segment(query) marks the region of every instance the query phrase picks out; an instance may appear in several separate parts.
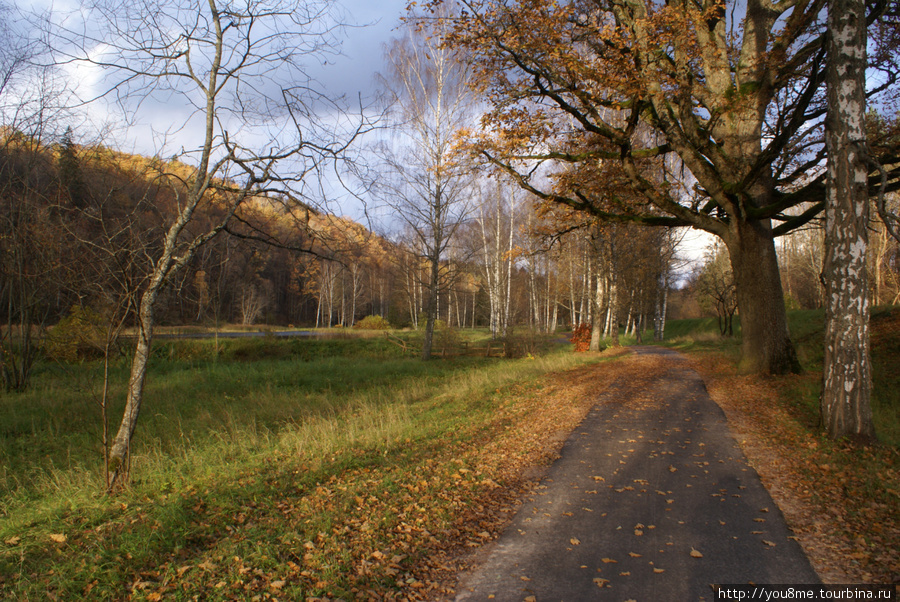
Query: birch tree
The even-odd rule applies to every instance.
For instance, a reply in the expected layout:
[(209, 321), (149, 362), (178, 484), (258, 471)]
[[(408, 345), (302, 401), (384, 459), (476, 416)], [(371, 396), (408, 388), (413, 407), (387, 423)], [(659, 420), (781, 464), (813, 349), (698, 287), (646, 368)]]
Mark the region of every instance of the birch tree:
[(493, 340), (506, 335), (509, 317), (511, 272), (513, 261), (511, 255), (514, 243), (516, 206), (515, 193), (511, 191), (498, 180), (495, 185), (484, 191), (477, 215), (477, 223), (480, 234), (481, 264), (489, 305), (489, 326)]
[(441, 43), (441, 34), (449, 14), (444, 10), (434, 20), (432, 37), (415, 24), (415, 19), (406, 25), (404, 38), (394, 40), (387, 53), (388, 71), (382, 80), (392, 108), (390, 112), (397, 135), (398, 150), (385, 149), (383, 153), (386, 175), (379, 187), (379, 195), (414, 236), (416, 253), (427, 263), (427, 276), (422, 284), (427, 294), (424, 305), (426, 318), (422, 359), (430, 359), (440, 294), (453, 278), (442, 265), (455, 234), (469, 211), (470, 178), (463, 154), (455, 146), (457, 133), (472, 123), (472, 99), (469, 87), (469, 71), (452, 50)]
[[(110, 490), (127, 471), (131, 444), (141, 409), (154, 328), (157, 303), (166, 284), (189, 263), (199, 248), (222, 231), (246, 200), (256, 197), (302, 198), (303, 190), (325, 161), (340, 157), (353, 133), (341, 142), (317, 120), (315, 112), (326, 98), (311, 87), (302, 62), (334, 50), (338, 27), (331, 15), (331, 1), (252, 0), (241, 3), (222, 0), (206, 0), (200, 3), (145, 0), (100, 0), (81, 13), (85, 20), (79, 21), (74, 16), (59, 23), (51, 33), (57, 63), (104, 73), (106, 86), (93, 99), (113, 99), (131, 120), (156, 102), (165, 102), (170, 112), (177, 108), (191, 113), (185, 121), (166, 124), (174, 128), (196, 128), (198, 144), (178, 156), (192, 168), (187, 176), (162, 171), (159, 176), (177, 198), (173, 212), (162, 216), (162, 243), (146, 272), (138, 307), (138, 328), (123, 417), (109, 452)], [(214, 222), (198, 222), (197, 217), (205, 213), (219, 216)]]
[(820, 404), (821, 421), (831, 437), (850, 435), (871, 438), (875, 435), (870, 403), (871, 383), (871, 367), (869, 343), (869, 309), (867, 264), (869, 205), (868, 175), (869, 161), (865, 130), (866, 86), (866, 8), (864, 0), (828, 0), (828, 60), (827, 77), (828, 109), (825, 134), (828, 154), (827, 167), (824, 277), (826, 290), (826, 319), (823, 388)]

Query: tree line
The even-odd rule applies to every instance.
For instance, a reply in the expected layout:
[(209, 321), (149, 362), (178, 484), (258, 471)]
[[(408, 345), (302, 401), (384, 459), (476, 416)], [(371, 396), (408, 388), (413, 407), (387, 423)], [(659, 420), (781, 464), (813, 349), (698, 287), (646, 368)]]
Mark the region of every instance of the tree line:
[[(190, 168), (183, 164), (116, 152), (103, 146), (79, 146), (69, 129), (59, 142), (43, 143), (20, 132), (5, 132), (0, 147), (0, 174), (5, 185), (2, 208), (3, 324), (34, 326), (14, 331), (37, 339), (76, 308), (88, 307), (97, 317), (134, 325), (138, 296), (163, 243), (158, 216), (173, 211)], [(623, 226), (606, 227), (569, 212), (567, 216), (551, 213), (510, 184), (487, 179), (471, 190), (475, 210), (463, 221), (453, 239), (454, 251), (437, 263), (445, 281), (438, 294), (438, 316), (447, 326), (459, 328), (488, 327), (497, 338), (520, 326), (546, 333), (596, 322), (611, 336), (613, 322), (632, 329), (657, 322), (657, 309), (674, 279), (675, 241), (662, 231)], [(381, 316), (396, 328), (423, 326), (431, 265), (415, 251), (415, 237), (403, 233), (379, 234), (350, 219), (306, 209), (300, 216), (275, 200), (261, 197), (245, 202), (227, 232), (204, 245), (181, 274), (162, 291), (156, 314), (160, 324), (218, 326), (227, 324), (350, 328), (367, 315)], [(228, 204), (212, 204), (193, 218), (201, 230), (220, 220)], [(7, 380), (9, 390), (26, 385)], [(570, 220), (564, 234), (558, 221)], [(29, 337), (26, 348), (39, 351)]]
[[(800, 369), (787, 326), (784, 279), (775, 240), (825, 218), (821, 273), (829, 323), (822, 413), (832, 435), (873, 435), (868, 407), (868, 254), (869, 198), (889, 235), (898, 236), (889, 196), (900, 187), (896, 120), (890, 114), (899, 72), (897, 3), (830, 0), (799, 2), (569, 2), (474, 0), (430, 2), (409, 17), (387, 50), (381, 107), (353, 106), (317, 88), (307, 66), (338, 50), (343, 26), (330, 0), (256, 0), (240, 6), (216, 2), (172, 4), (162, 11), (141, 0), (96, 0), (77, 13), (41, 22), (42, 44), (2, 44), (4, 239), (5, 362), (8, 388), (26, 384), (34, 334), (73, 307), (93, 303), (107, 316), (109, 338), (129, 322), (138, 330), (124, 418), (111, 448), (112, 483), (122, 468), (138, 415), (155, 324), (160, 321), (273, 321), (351, 326), (366, 313), (423, 328), (427, 360), (437, 324), (487, 324), (496, 337), (519, 325), (550, 332), (561, 323), (591, 325), (591, 346), (597, 349), (604, 334), (615, 340), (622, 322), (639, 334), (650, 321), (661, 337), (675, 258), (673, 228), (691, 227), (715, 236), (727, 252), (733, 298), (721, 301), (725, 333), (735, 310), (742, 316), (742, 369), (775, 374)], [(181, 102), (189, 115), (158, 134), (194, 127), (202, 134), (168, 159), (119, 158), (118, 166), (97, 167), (116, 151), (55, 136), (49, 124), (71, 122), (74, 108), (106, 100), (131, 124), (148, 104)], [(351, 174), (393, 222), (374, 232), (324, 210), (324, 171)], [(53, 84), (61, 69), (74, 66), (104, 75), (88, 99)], [(392, 136), (366, 148), (369, 164), (350, 154), (365, 134), (381, 127)], [(886, 116), (866, 115), (866, 102), (882, 108)], [(853, 332), (834, 328), (843, 320), (854, 325)], [(5, 24), (4, 39), (21, 39)]]

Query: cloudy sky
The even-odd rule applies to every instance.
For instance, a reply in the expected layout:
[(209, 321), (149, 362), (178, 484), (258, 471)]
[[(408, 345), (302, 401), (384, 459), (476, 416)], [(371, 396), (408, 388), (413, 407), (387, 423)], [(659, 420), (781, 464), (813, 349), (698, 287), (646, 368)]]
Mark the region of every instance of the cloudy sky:
[[(341, 29), (339, 54), (317, 52), (302, 58), (304, 72), (314, 78), (310, 86), (331, 100), (345, 96), (350, 107), (358, 107), (357, 98), (361, 97), (364, 105), (370, 105), (376, 89), (375, 74), (383, 69), (384, 45), (396, 36), (407, 6), (407, 0), (334, 0), (334, 13), (339, 21), (348, 25)], [(158, 91), (149, 96), (143, 87), (148, 84), (136, 79), (126, 103), (131, 120), (126, 128), (119, 106), (112, 102), (94, 102), (84, 109), (85, 120), (76, 129), (76, 140), (87, 142), (96, 135), (91, 132), (104, 131), (104, 142), (126, 152), (169, 157), (194, 148), (203, 137), (203, 122), (192, 103), (202, 106), (202, 97)], [(88, 12), (80, 9), (80, 0), (13, 0), (24, 13), (50, 14), (59, 31), (69, 28), (79, 33), (83, 27), (91, 28), (92, 18), (85, 24), (83, 18)], [(126, 72), (101, 68), (96, 65), (74, 62), (63, 68), (80, 99), (89, 99), (108, 89), (111, 81), (120, 81)], [(283, 121), (249, 132), (241, 117), (226, 124), (229, 133), (235, 136), (242, 127), (245, 141), (259, 140), (261, 145), (270, 137), (293, 129)], [(268, 83), (258, 78), (240, 80), (246, 91), (249, 81), (277, 100), (282, 97), (277, 83), (292, 82), (292, 74), (279, 78), (278, 65), (266, 65), (272, 80)], [(85, 46), (77, 35), (72, 35), (74, 54), (85, 52), (94, 59), (107, 60), (103, 53), (108, 51), (108, 38), (99, 34)], [(174, 12), (173, 7), (182, 4), (185, 8), (177, 22), (188, 22), (196, 16), (193, 1), (167, 3), (162, 0), (161, 5)], [(66, 47), (65, 41), (57, 38), (54, 46), (58, 52)], [(113, 100), (116, 96), (111, 94), (105, 100)], [(359, 212), (348, 208), (351, 215)]]
[(341, 4), (346, 12), (350, 20), (361, 26), (348, 29), (343, 48), (344, 56), (337, 57), (334, 64), (323, 75), (323, 82), (329, 88), (351, 95), (371, 90), (374, 74), (382, 69), (383, 55), (383, 45), (398, 34), (396, 30), (401, 18), (405, 13), (407, 0), (342, 0)]

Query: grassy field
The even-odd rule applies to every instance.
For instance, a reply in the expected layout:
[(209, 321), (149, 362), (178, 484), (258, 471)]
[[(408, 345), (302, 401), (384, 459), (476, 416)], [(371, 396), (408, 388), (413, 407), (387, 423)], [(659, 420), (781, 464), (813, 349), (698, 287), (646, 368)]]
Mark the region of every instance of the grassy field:
[[(132, 456), (133, 478), (127, 490), (110, 497), (103, 493), (99, 399), (102, 367), (97, 362), (74, 365), (40, 364), (30, 391), (0, 397), (0, 598), (44, 600), (48, 598), (155, 599), (162, 595), (183, 599), (227, 599), (255, 595), (299, 599), (318, 595), (350, 598), (369, 589), (379, 596), (408, 584), (398, 577), (428, 546), (430, 533), (451, 527), (466, 499), (494, 485), (490, 475), (468, 475), (461, 459), (489, 430), (502, 428), (499, 409), (527, 394), (545, 375), (599, 360), (597, 356), (575, 356), (563, 345), (542, 356), (517, 359), (465, 357), (421, 363), (384, 338), (284, 339), (266, 338), (239, 340), (206, 341), (162, 341), (157, 343)], [(128, 365), (125, 356), (114, 366), (112, 420), (119, 419)], [(397, 529), (409, 529), (407, 551), (379, 563), (378, 550), (391, 548)], [(463, 333), (475, 345), (484, 340), (484, 332)], [(398, 519), (397, 508), (408, 508)]]
[[(27, 600), (64, 599), (206, 600), (339, 598), (348, 599), (435, 599), (454, 572), (452, 545), (470, 549), (493, 537), (501, 519), (488, 517), (513, 507), (523, 469), (553, 459), (552, 441), (579, 422), (599, 384), (596, 369), (609, 370), (621, 355), (571, 354), (571, 347), (520, 335), (511, 347), (519, 359), (463, 356), (423, 363), (383, 336), (355, 337), (340, 334), (330, 338), (161, 340), (157, 343), (132, 456), (133, 477), (127, 489), (110, 496), (103, 493), (100, 398), (102, 366), (96, 361), (73, 364), (40, 363), (29, 392), (0, 397), (0, 598)], [(861, 562), (874, 547), (897, 541), (900, 362), (900, 310), (876, 310), (873, 320), (874, 405), (882, 448), (862, 449), (824, 439), (815, 426), (820, 375), (823, 318), (820, 312), (792, 312), (791, 326), (806, 373), (776, 378), (746, 377), (734, 372), (739, 340), (719, 338), (714, 319), (668, 323), (666, 344), (691, 354), (714, 391), (736, 392), (734, 403), (747, 403), (761, 437), (771, 438), (774, 453), (798, 467), (796, 482), (824, 508), (841, 501), (848, 542), (841, 550)], [(120, 417), (128, 354), (113, 364), (111, 428)], [(454, 333), (451, 342), (483, 347), (485, 331)], [(415, 348), (415, 333), (400, 333)], [(864, 566), (853, 578), (865, 578)]]

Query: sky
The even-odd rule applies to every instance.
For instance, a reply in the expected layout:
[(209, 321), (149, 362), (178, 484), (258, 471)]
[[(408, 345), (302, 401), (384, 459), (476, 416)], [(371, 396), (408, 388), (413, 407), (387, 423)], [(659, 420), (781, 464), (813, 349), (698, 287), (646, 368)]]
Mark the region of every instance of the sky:
[[(303, 57), (304, 72), (312, 78), (311, 86), (331, 101), (345, 96), (346, 105), (352, 109), (372, 105), (376, 89), (376, 73), (383, 69), (384, 47), (395, 36), (406, 12), (407, 0), (334, 0), (333, 12), (346, 27), (340, 29), (338, 53), (318, 53)], [(148, 97), (139, 87), (134, 98), (141, 99), (139, 109), (129, 116), (134, 120), (126, 127), (122, 127), (123, 117), (114, 104), (92, 103), (85, 108), (80, 126), (76, 126), (76, 141), (88, 142), (102, 130), (104, 142), (126, 152), (171, 157), (196, 147), (203, 138), (203, 123), (186, 97), (175, 94), (158, 93)], [(80, 98), (87, 99), (108, 88), (109, 73), (95, 66), (73, 64), (63, 69)], [(23, 12), (50, 13), (59, 22), (78, 25), (81, 13), (78, 0), (14, 0)], [(227, 124), (228, 133), (237, 135), (239, 127), (249, 145), (268, 143), (267, 137), (294, 130), (283, 121), (273, 127), (260, 127), (253, 132), (239, 119)], [(330, 196), (341, 197), (328, 204), (328, 209), (358, 219), (364, 208), (333, 181), (325, 183)], [(338, 112), (322, 103), (317, 105), (326, 125), (338, 119)], [(270, 82), (261, 84), (272, 97), (281, 100), (280, 88)], [(96, 43), (88, 46), (92, 56), (102, 56), (104, 44)], [(184, 21), (190, 19), (194, 10), (190, 0)], [(194, 103), (202, 100), (195, 94)], [(251, 80), (256, 86), (262, 80)], [(287, 77), (280, 81), (294, 81)]]
[[(345, 97), (352, 103), (361, 96), (363, 104), (369, 104), (376, 91), (376, 73), (383, 69), (385, 44), (398, 35), (402, 17), (406, 14), (407, 0), (336, 0), (336, 7), (343, 16), (341, 20), (351, 25), (342, 30), (340, 54), (323, 56), (321, 61), (309, 61), (306, 66), (309, 73), (315, 80), (315, 86), (331, 98)], [(202, 124), (196, 119), (187, 119), (192, 110), (182, 97), (162, 96), (143, 102), (134, 125), (116, 132), (114, 145), (121, 151), (169, 157), (183, 149), (190, 149), (202, 135)], [(377, 216), (378, 211), (374, 204), (361, 200), (345, 190), (334, 177), (326, 176), (323, 187), (328, 198), (323, 204), (326, 210), (367, 223), (367, 216)], [(97, 68), (72, 67), (69, 71), (72, 80), (80, 85), (80, 96), (87, 97), (104, 85), (104, 76)], [(30, 8), (39, 11), (51, 10), (59, 15), (77, 14), (77, 0), (19, 0), (19, 7), (26, 11)], [(690, 232), (683, 246), (689, 255), (699, 255), (709, 242), (700, 232)], [(91, 105), (89, 111), (95, 123), (100, 124), (108, 115), (113, 122), (116, 118), (109, 109), (104, 110), (101, 105)]]
[[(336, 92), (354, 95), (360, 92), (371, 91), (374, 74), (381, 69), (384, 44), (397, 34), (396, 29), (406, 12), (407, 0), (335, 0), (335, 5), (345, 16), (344, 22), (353, 25), (347, 29), (343, 41), (343, 56), (334, 57), (320, 74), (325, 87)], [(27, 12), (43, 12), (49, 10), (61, 14), (75, 11), (80, 3), (76, 0), (7, 0)]]

